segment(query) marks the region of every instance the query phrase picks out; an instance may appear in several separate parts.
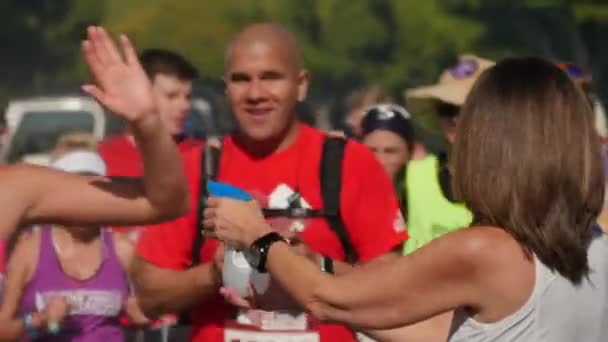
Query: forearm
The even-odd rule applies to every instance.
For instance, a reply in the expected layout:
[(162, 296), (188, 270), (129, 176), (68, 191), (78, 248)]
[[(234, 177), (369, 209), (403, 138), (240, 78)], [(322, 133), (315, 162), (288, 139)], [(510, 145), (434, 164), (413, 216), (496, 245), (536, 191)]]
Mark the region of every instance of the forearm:
[[(25, 323), (25, 318), (10, 318), (3, 316), (0, 320), (0, 342), (5, 341), (10, 341), (21, 340), (21, 338), (27, 334)], [(42, 313), (39, 312), (29, 315), (29, 327), (39, 334), (43, 333), (42, 329), (46, 326), (46, 315)]]
[(145, 315), (150, 318), (156, 318), (162, 314), (183, 311), (192, 307), (196, 304), (217, 294), (220, 286), (218, 276), (211, 263), (208, 263), (183, 271), (162, 270), (162, 274), (153, 277), (145, 276), (135, 276), (137, 302)]
[(401, 255), (397, 252), (392, 251), (374, 259), (358, 265), (352, 265), (348, 263), (337, 260), (333, 260), (334, 268), (334, 274), (338, 276), (342, 275), (347, 274), (356, 269), (365, 269), (369, 267), (376, 267), (384, 263), (393, 261)]
[(172, 138), (165, 129), (158, 115), (149, 115), (131, 125), (131, 130), (142, 156), (144, 167), (144, 187), (147, 198), (154, 207), (159, 209), (169, 218), (177, 217), (187, 212), (189, 206), (188, 191), (182, 163), (178, 149)]
[(271, 247), (268, 253), (266, 267), (273, 277), (305, 310), (310, 312), (316, 316), (321, 314), (319, 311), (322, 307), (324, 303), (320, 303), (316, 296), (317, 289), (319, 289), (331, 280), (329, 275), (323, 273), (315, 262), (311, 262), (306, 256), (290, 251), (290, 247), (286, 244), (282, 243), (275, 243)]

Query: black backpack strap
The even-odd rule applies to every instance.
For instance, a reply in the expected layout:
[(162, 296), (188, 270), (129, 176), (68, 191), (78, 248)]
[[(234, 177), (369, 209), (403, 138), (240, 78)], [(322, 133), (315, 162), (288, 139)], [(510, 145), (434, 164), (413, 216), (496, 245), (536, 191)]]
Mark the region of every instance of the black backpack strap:
[(340, 199), (342, 183), (342, 163), (347, 142), (344, 138), (327, 136), (324, 141), (322, 157), (320, 165), (320, 174), (321, 188), (325, 217), (330, 227), (338, 237), (345, 253), (347, 262), (354, 264), (359, 261), (357, 252), (354, 248), (342, 219), (340, 212)]
[(208, 191), (207, 190), (207, 181), (212, 180), (217, 180), (221, 155), (221, 145), (219, 148), (215, 147), (210, 144), (206, 144), (205, 148), (202, 151), (200, 161), (200, 169), (201, 171), (199, 187), (199, 195), (197, 207), (197, 218), (195, 234), (193, 241), (192, 249), (191, 262), (190, 266), (194, 266), (200, 264), (200, 251), (204, 244), (205, 239), (204, 232), (204, 228), (202, 224), (204, 212), (207, 206)]
[(444, 152), (438, 154), (438, 178), (441, 190), (445, 198), (449, 201), (453, 203), (457, 202), (454, 197), (451, 186), (451, 175), (448, 166), (448, 154)]

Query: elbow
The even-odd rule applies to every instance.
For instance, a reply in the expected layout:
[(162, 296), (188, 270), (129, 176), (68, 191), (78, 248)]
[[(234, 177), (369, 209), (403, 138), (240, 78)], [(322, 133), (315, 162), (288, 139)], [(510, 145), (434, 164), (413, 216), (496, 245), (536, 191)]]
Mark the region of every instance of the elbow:
[(148, 318), (152, 320), (157, 319), (165, 313), (165, 310), (163, 310), (163, 305), (157, 300), (152, 296), (142, 295), (140, 291), (136, 296), (139, 307), (143, 314)]
[(177, 192), (176, 197), (177, 199), (174, 204), (174, 211), (170, 214), (173, 214), (173, 218), (178, 218), (188, 214), (191, 208), (190, 193), (188, 187), (184, 186), (181, 190)]
[(161, 222), (171, 221), (187, 215), (191, 208), (190, 199), (188, 188), (182, 188), (184, 189), (177, 190), (171, 194), (165, 194), (162, 199), (153, 202), (153, 207), (156, 208), (157, 216), (156, 221)]

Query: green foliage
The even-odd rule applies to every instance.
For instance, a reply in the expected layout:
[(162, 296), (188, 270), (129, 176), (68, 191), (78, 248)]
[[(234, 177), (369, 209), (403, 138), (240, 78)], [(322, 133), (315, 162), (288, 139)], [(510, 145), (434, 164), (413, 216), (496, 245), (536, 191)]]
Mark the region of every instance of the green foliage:
[[(219, 83), (224, 65), (224, 49), (231, 36), (245, 25), (260, 21), (270, 21), (282, 24), (296, 35), (313, 76), (311, 99), (315, 105), (333, 105), (355, 88), (371, 84), (379, 84), (400, 97), (405, 88), (435, 82), (441, 70), (460, 53), (470, 52), (495, 59), (518, 54), (538, 54), (558, 60), (568, 60), (592, 67), (597, 85), (607, 84), (608, 54), (604, 33), (608, 31), (608, 2), (599, 0), (292, 0), (225, 0), (221, 1), (173, 0), (77, 0), (31, 1), (7, 0), (0, 2), (0, 40), (8, 50), (0, 56), (0, 65), (8, 71), (0, 84), (0, 100), (29, 91), (54, 89), (58, 84), (77, 84), (86, 79), (87, 73), (80, 57), (79, 46), (86, 24), (101, 23), (115, 34), (122, 32), (130, 34), (139, 49), (155, 47), (172, 49), (186, 55), (200, 70), (205, 79)], [(424, 125), (432, 127), (432, 116), (419, 115)]]

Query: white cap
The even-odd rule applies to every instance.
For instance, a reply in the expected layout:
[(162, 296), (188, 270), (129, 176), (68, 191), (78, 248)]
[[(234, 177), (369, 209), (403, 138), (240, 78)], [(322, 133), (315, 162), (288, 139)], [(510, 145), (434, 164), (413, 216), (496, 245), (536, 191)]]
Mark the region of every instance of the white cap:
[(106, 164), (99, 154), (91, 151), (74, 151), (66, 154), (51, 162), (49, 166), (54, 169), (61, 170), (72, 173), (88, 173), (106, 177), (107, 171)]

